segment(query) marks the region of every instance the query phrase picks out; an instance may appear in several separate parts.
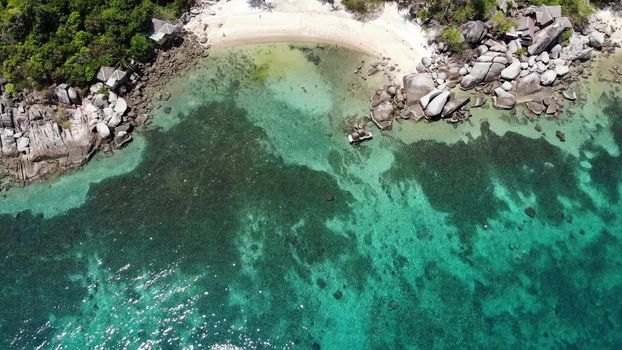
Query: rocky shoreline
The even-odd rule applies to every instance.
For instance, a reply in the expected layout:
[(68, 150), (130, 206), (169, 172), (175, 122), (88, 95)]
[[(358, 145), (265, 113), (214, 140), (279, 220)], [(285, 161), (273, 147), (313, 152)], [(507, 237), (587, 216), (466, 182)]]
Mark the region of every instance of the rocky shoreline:
[[(577, 91), (569, 90), (568, 85), (589, 77), (592, 54), (596, 52), (604, 54), (612, 52), (618, 45), (610, 41), (611, 35), (622, 28), (607, 25), (593, 17), (581, 31), (575, 31), (563, 42), (561, 35), (574, 27), (567, 17), (552, 15), (547, 23), (530, 29), (528, 37), (524, 28), (513, 28), (505, 34), (494, 33), (492, 22), (469, 21), (462, 26), (461, 34), (471, 48), (464, 53), (456, 54), (439, 37), (430, 42), (431, 57), (424, 57), (414, 73), (403, 76), (402, 86), (396, 82), (376, 91), (370, 100), (371, 118), (380, 129), (390, 129), (395, 119), (424, 120), (444, 120), (450, 123), (462, 123), (471, 117), (470, 109), (480, 107), (491, 100), (493, 108), (509, 110), (521, 105), (529, 119), (544, 115), (560, 117), (564, 109), (564, 101), (578, 99)], [(203, 25), (201, 38), (184, 31), (169, 49), (157, 49), (155, 60), (149, 64), (134, 64), (126, 82), (119, 88), (112, 89), (100, 82), (83, 91), (63, 84), (51, 86), (44, 92), (22, 92), (14, 99), (5, 92), (0, 100), (0, 190), (56, 176), (80, 167), (98, 152), (111, 153), (129, 143), (136, 128), (147, 123), (153, 109), (160, 107), (157, 101), (166, 101), (172, 96), (162, 88), (172, 79), (195, 66), (198, 61), (209, 55), (206, 34), (209, 26)], [(363, 78), (379, 73), (402, 72), (386, 57), (364, 72), (362, 63), (355, 73)], [(539, 9), (530, 7), (516, 9), (506, 15), (516, 18), (518, 23), (539, 24)], [(202, 11), (198, 6), (182, 16), (181, 21), (186, 23)], [(622, 68), (612, 66), (613, 79), (622, 79)], [(207, 2), (199, 6), (210, 6), (215, 2)]]
[(184, 71), (193, 67), (197, 61), (208, 55), (208, 46), (198, 44), (199, 40), (189, 33), (182, 33), (169, 49), (158, 49), (154, 61), (148, 64), (134, 64), (129, 80), (118, 89), (112, 89), (101, 83), (96, 83), (88, 89), (81, 90), (64, 84), (49, 87), (45, 92), (22, 92), (13, 99), (6, 92), (0, 100), (0, 190), (19, 185), (23, 185), (69, 172), (83, 165), (97, 152), (110, 153), (127, 145), (132, 139), (132, 133), (137, 127), (146, 123), (154, 107), (154, 101), (168, 99), (171, 95), (161, 92), (164, 85)]
[[(561, 117), (564, 107), (564, 101), (578, 99), (577, 91), (568, 89), (572, 84), (589, 77), (592, 59), (592, 55), (606, 55), (611, 53), (620, 45), (609, 40), (614, 32), (622, 30), (620, 26), (609, 25), (592, 16), (588, 24), (581, 29), (575, 31), (569, 19), (560, 15), (550, 19), (542, 28), (532, 27), (529, 36), (513, 27), (505, 34), (494, 34), (492, 22), (471, 21), (464, 24), (461, 29), (462, 37), (472, 48), (462, 53), (451, 52), (448, 46), (438, 38), (430, 43), (433, 55), (422, 59), (415, 72), (403, 77), (403, 88), (394, 83), (376, 91), (370, 100), (371, 118), (380, 129), (389, 129), (396, 118), (433, 121), (444, 120), (450, 123), (462, 123), (470, 117), (470, 108), (480, 107), (490, 99), (494, 108), (502, 110), (511, 110), (518, 106), (525, 106), (523, 110), (527, 118), (534, 119), (545, 115), (556, 118)], [(528, 7), (518, 9), (507, 15), (533, 26), (539, 24), (540, 11), (548, 11), (548, 7)], [(622, 79), (622, 70), (613, 66), (612, 73)], [(572, 35), (564, 42), (561, 34), (572, 30)]]

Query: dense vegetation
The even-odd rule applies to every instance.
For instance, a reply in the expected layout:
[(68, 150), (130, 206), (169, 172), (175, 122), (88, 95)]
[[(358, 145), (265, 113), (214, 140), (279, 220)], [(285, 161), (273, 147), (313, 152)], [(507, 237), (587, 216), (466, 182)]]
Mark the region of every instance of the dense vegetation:
[[(445, 26), (440, 38), (452, 50), (460, 53), (467, 48), (459, 28), (465, 21), (475, 20), (491, 21), (493, 30), (498, 35), (504, 35), (511, 27), (516, 25), (515, 20), (501, 12), (497, 10), (497, 0), (395, 0), (400, 8), (409, 10), (411, 16), (417, 18), (426, 23), (435, 23)], [(516, 7), (532, 5), (561, 5), (563, 15), (570, 17), (576, 25), (583, 25), (593, 10), (592, 3), (596, 5), (608, 5), (615, 4), (617, 0), (592, 0), (591, 4), (589, 0), (515, 0)], [(382, 2), (382, 0), (343, 0), (343, 5), (349, 10), (364, 16), (368, 14)], [(508, 10), (512, 10), (513, 3), (508, 0)], [(565, 32), (563, 39), (567, 41), (569, 32)]]
[[(400, 7), (415, 9), (410, 13), (422, 20), (428, 22), (433, 20), (442, 24), (456, 26), (473, 19), (486, 20), (490, 19), (497, 4), (497, 0), (395, 0)], [(576, 22), (580, 22), (586, 19), (591, 13), (592, 8), (589, 0), (514, 0), (519, 5), (561, 5), (564, 15), (571, 17)], [(364, 15), (378, 5), (383, 0), (343, 0), (344, 6), (351, 11)], [(620, 0), (593, 0), (592, 2), (596, 4), (606, 4), (613, 3)], [(501, 17), (496, 19), (503, 25)]]
[(28, 87), (37, 88), (53, 82), (65, 81), (74, 85), (83, 86), (91, 82), (101, 65), (119, 65), (132, 59), (145, 60), (152, 54), (152, 44), (145, 35), (151, 30), (151, 16), (174, 18), (190, 6), (190, 0), (0, 0), (0, 48), (1, 76), (13, 83), (12, 89)]

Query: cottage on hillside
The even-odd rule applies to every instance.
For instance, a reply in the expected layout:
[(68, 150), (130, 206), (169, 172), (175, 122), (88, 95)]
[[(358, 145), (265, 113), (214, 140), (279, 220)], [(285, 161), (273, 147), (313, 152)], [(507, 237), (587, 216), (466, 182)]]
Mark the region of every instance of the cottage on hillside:
[(128, 76), (127, 72), (117, 69), (110, 67), (102, 66), (99, 71), (97, 75), (97, 79), (102, 82), (107, 86), (112, 89), (116, 89), (119, 85), (123, 83), (127, 80)]
[(153, 32), (150, 36), (150, 38), (160, 45), (162, 45), (168, 41), (171, 38), (175, 36), (178, 30), (177, 26), (171, 23), (155, 18), (152, 19), (153, 28)]

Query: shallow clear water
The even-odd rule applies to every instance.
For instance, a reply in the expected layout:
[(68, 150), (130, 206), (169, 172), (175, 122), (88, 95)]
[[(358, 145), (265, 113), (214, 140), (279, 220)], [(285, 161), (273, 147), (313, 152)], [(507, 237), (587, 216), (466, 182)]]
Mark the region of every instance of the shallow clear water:
[[(542, 348), (622, 348), (622, 255), (620, 201), (622, 126), (620, 96), (611, 85), (592, 79), (587, 102), (574, 104), (566, 122), (541, 121), (545, 136), (515, 116), (488, 110), (477, 111), (471, 125), (417, 124), (402, 122), (389, 134), (374, 130), (375, 140), (353, 148), (344, 139), (350, 122), (366, 115), (369, 92), (382, 78), (368, 84), (352, 74), (362, 60), (373, 61), (358, 53), (329, 47), (277, 44), (229, 50), (213, 56), (195, 71), (169, 85), (174, 97), (159, 109), (155, 124), (122, 153), (90, 163), (85, 169), (51, 183), (7, 192), (0, 206), (0, 340), (0, 348), (128, 348), (132, 349), (171, 348), (319, 349)], [(561, 144), (554, 136), (556, 128), (567, 133), (568, 142)], [(526, 216), (525, 207), (534, 207), (536, 217)]]

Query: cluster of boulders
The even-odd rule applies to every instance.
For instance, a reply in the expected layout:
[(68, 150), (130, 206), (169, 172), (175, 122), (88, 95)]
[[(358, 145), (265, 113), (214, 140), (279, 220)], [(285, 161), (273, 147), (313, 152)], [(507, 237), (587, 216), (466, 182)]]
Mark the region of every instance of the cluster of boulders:
[[(55, 173), (63, 169), (79, 166), (89, 157), (94, 144), (93, 134), (90, 132), (87, 118), (80, 110), (69, 107), (38, 103), (29, 104), (24, 101), (14, 102), (5, 97), (0, 105), (1, 122), (0, 129), (0, 148), (1, 152), (0, 163), (0, 179), (5, 177), (25, 183), (49, 174)], [(58, 90), (62, 94), (63, 86)], [(3, 187), (9, 184), (3, 183)]]
[[(201, 2), (197, 1), (195, 3), (189, 11), (180, 15), (180, 21), (185, 24), (186, 24), (196, 17), (202, 14), (216, 15), (215, 11), (210, 11), (208, 8), (218, 3), (218, 0), (202, 0)], [(198, 17), (199, 19), (202, 17)]]
[(461, 26), (462, 37), (473, 48), (460, 55), (451, 52), (449, 46), (441, 42), (431, 42), (434, 53), (431, 57), (424, 57), (414, 73), (403, 78), (404, 90), (400, 95), (399, 87), (391, 86), (376, 92), (372, 98), (372, 118), (380, 128), (389, 128), (395, 115), (404, 118), (436, 120), (442, 118), (452, 122), (462, 122), (470, 116), (469, 107), (477, 107), (485, 103), (485, 99), (480, 96), (469, 106), (469, 97), (458, 97), (450, 91), (456, 86), (464, 90), (475, 90), (493, 96), (493, 107), (500, 109), (512, 109), (518, 104), (524, 104), (532, 114), (560, 115), (563, 110), (563, 100), (577, 100), (577, 93), (568, 89), (569, 84), (585, 76), (592, 52), (596, 50), (612, 51), (614, 46), (610, 42), (609, 38), (616, 29), (594, 18), (580, 32), (575, 32), (569, 19), (562, 16), (560, 7), (541, 6), (537, 8), (529, 7), (516, 10), (511, 14), (516, 20), (516, 25), (503, 36), (494, 34), (492, 22), (470, 21)]
[[(389, 129), (396, 117), (407, 119), (420, 120), (424, 118), (432, 120), (445, 119), (450, 122), (455, 123), (468, 119), (471, 115), (467, 105), (470, 101), (470, 97), (459, 97), (450, 91), (452, 84), (446, 83), (454, 79), (449, 72), (431, 73), (415, 73), (407, 75), (403, 79), (404, 89), (396, 85), (389, 85), (375, 92), (371, 99), (371, 113), (372, 119), (380, 129)], [(482, 102), (478, 101), (474, 107), (481, 106)]]
[(144, 114), (149, 114), (156, 105), (156, 101), (167, 101), (171, 96), (169, 92), (164, 91), (164, 86), (174, 78), (179, 76), (189, 69), (195, 67), (197, 61), (209, 55), (208, 47), (197, 44), (197, 40), (192, 34), (184, 33), (185, 40), (167, 50), (159, 50), (156, 58), (153, 63), (147, 65), (137, 64), (137, 71), (141, 71), (141, 76), (133, 83), (132, 87), (125, 96), (128, 103), (137, 115)]
[[(562, 42), (562, 33), (573, 30), (569, 19), (565, 17), (557, 17), (552, 20), (550, 24), (540, 29), (536, 27), (533, 32), (533, 38), (529, 36), (527, 41), (523, 34), (509, 33), (501, 41), (488, 33), (490, 25), (479, 22), (470, 22), (463, 26), (463, 35), (473, 44), (478, 45), (473, 52), (472, 59), (458, 69), (460, 76), (460, 86), (464, 91), (485, 85), (483, 91), (494, 93), (494, 107), (501, 109), (511, 109), (518, 103), (529, 103), (528, 106), (542, 106), (542, 108), (529, 108), (534, 113), (558, 114), (562, 107), (544, 101), (552, 99), (559, 100), (561, 96), (571, 100), (576, 99), (576, 93), (571, 91), (563, 92), (567, 84), (575, 80), (579, 74), (583, 73), (583, 67), (573, 72), (571, 68), (577, 66), (590, 58), (593, 50), (609, 46), (608, 38), (612, 35), (612, 28), (600, 22), (592, 20), (585, 33), (572, 33), (567, 43)], [(474, 33), (474, 28), (479, 28)]]
[[(64, 84), (53, 87), (49, 98), (37, 98), (35, 102), (28, 96), (21, 96), (17, 99), (10, 99), (6, 94), (0, 104), (0, 165), (2, 169), (1, 177), (7, 176), (18, 182), (25, 183), (84, 164), (97, 149), (107, 147), (121, 147), (131, 140), (131, 121), (126, 114), (128, 107), (125, 100), (105, 88), (103, 84), (99, 83), (91, 87), (91, 92), (84, 99), (80, 99), (79, 90)], [(49, 101), (50, 96), (58, 101)]]
[(181, 71), (191, 68), (197, 60), (207, 55), (207, 50), (192, 37), (167, 51), (159, 49), (156, 61), (151, 65), (135, 64), (135, 70), (143, 75), (132, 73), (128, 81), (114, 89), (101, 82), (94, 84), (84, 94), (80, 89), (64, 84), (49, 87), (46, 97), (35, 92), (19, 94), (15, 99), (5, 93), (0, 100), (0, 179), (4, 179), (0, 189), (13, 183), (26, 183), (81, 166), (97, 151), (107, 151), (125, 146), (132, 138), (131, 133), (136, 126), (144, 124), (148, 119), (155, 100), (167, 100), (171, 95), (161, 88)]
[[(90, 87), (90, 92), (84, 99), (82, 105), (77, 108), (86, 118), (90, 130), (96, 133), (99, 138), (103, 140), (113, 141), (115, 146), (121, 147), (131, 140), (130, 132), (132, 128), (131, 122), (136, 118), (136, 114), (133, 112), (125, 114), (128, 110), (128, 105), (125, 99), (119, 96), (114, 92), (106, 89), (102, 83), (96, 83)], [(140, 116), (139, 121), (145, 118), (145, 116)]]

